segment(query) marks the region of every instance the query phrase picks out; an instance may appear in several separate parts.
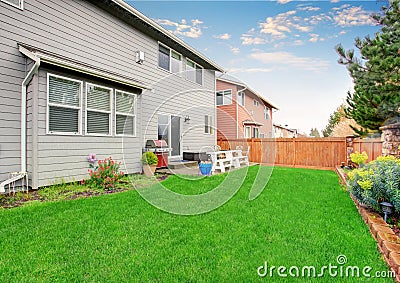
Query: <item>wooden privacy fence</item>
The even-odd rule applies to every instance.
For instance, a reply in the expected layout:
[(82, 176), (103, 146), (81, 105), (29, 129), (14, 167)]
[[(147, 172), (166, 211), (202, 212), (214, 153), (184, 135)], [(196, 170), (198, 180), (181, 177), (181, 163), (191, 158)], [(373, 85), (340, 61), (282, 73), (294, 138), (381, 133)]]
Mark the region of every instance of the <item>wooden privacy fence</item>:
[[(271, 138), (265, 138), (263, 139), (235, 139), (227, 140), (219, 139), (218, 144), (223, 149), (234, 149), (238, 146), (242, 146), (245, 152), (250, 145), (249, 161), (266, 164), (310, 168), (318, 168), (329, 169), (334, 168), (342, 162), (346, 162), (348, 150), (346, 143), (346, 138), (279, 138), (275, 139)], [(354, 151), (366, 151), (371, 161), (381, 154), (381, 145), (379, 140), (353, 140)]]
[(377, 138), (379, 139), (355, 139), (354, 138), (352, 148), (353, 146), (353, 152), (357, 151), (360, 152), (366, 151), (368, 158), (367, 162), (374, 160), (379, 156), (382, 154), (382, 143), (381, 139)]

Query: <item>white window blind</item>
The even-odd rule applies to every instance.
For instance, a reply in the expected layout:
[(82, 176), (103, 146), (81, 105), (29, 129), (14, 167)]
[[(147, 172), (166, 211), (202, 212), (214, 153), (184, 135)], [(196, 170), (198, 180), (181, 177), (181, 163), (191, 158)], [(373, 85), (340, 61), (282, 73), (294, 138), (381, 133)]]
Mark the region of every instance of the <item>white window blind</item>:
[(62, 77), (48, 74), (48, 119), (47, 124), (49, 133), (63, 133), (80, 134), (81, 100), (82, 82)]
[(204, 83), (203, 82), (203, 69), (202, 67), (187, 59), (186, 68), (186, 78), (191, 81), (200, 84)]
[(216, 104), (219, 105), (227, 105), (232, 104), (232, 90), (226, 90), (224, 91), (219, 91), (216, 93), (217, 99)]
[(87, 84), (86, 95), (87, 102), (86, 115), (86, 134), (92, 134), (111, 135), (111, 98), (112, 90), (108, 88), (98, 86), (90, 84)]
[(182, 56), (174, 51), (171, 50), (171, 71), (172, 73), (180, 75), (181, 70), (182, 66)]
[(116, 91), (115, 97), (116, 105), (116, 113), (115, 117), (116, 129), (116, 134), (119, 135), (136, 136), (136, 95), (120, 91)]
[(158, 61), (159, 67), (160, 67), (168, 71), (170, 70), (170, 50), (167, 48), (161, 45), (159, 45), (159, 63)]

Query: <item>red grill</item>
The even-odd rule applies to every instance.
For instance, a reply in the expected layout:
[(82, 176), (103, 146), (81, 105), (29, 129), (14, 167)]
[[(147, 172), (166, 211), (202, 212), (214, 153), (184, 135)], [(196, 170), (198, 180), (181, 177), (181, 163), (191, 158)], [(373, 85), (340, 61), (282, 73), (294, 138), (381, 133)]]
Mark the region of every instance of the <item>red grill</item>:
[(168, 160), (169, 152), (170, 150), (166, 141), (164, 140), (148, 140), (146, 141), (146, 145), (145, 147), (146, 151), (153, 151), (156, 155), (158, 159), (158, 161), (157, 168), (168, 167)]

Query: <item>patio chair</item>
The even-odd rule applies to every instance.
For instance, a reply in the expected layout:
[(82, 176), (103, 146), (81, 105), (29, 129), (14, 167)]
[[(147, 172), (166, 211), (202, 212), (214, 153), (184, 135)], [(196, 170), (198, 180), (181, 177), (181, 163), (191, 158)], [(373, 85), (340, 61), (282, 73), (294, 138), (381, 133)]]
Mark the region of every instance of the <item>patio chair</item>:
[(247, 166), (249, 166), (249, 159), (248, 157), (250, 150), (251, 147), (249, 145), (247, 151), (245, 155), (243, 155), (243, 146), (238, 146), (236, 147), (237, 151), (237, 156), (233, 157), (234, 162), (233, 162), (235, 167), (239, 167), (243, 164)]

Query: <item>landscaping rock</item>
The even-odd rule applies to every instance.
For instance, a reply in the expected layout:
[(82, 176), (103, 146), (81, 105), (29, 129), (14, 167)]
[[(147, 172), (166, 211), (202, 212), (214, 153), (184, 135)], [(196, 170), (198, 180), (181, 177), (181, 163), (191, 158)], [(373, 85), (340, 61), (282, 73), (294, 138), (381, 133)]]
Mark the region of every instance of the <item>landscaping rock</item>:
[(383, 232), (389, 234), (394, 234), (393, 230), (389, 227), (387, 226), (383, 226), (375, 224), (372, 224), (370, 227), (370, 229), (371, 233), (376, 241), (378, 241), (377, 234), (379, 232)]
[(386, 241), (383, 241), (383, 243), (381, 247), (386, 258), (389, 258), (390, 253), (396, 253), (400, 254), (400, 244), (398, 244)]
[(396, 253), (390, 253), (389, 258), (389, 263), (391, 267), (396, 273), (396, 274), (400, 275), (400, 254)]
[(400, 244), (400, 239), (393, 233), (388, 233), (380, 231), (378, 233), (377, 231), (377, 236), (378, 242), (380, 246), (384, 243), (382, 242), (385, 241), (393, 243)]

